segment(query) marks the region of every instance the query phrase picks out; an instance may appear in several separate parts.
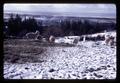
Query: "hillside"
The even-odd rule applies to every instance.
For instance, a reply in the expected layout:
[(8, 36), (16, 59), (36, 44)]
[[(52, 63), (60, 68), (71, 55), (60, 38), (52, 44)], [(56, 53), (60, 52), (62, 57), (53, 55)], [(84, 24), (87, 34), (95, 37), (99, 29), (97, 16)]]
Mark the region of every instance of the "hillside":
[(33, 40), (17, 39), (10, 39), (4, 41), (4, 70), (3, 74), (5, 79), (115, 79), (116, 77), (116, 46), (113, 47), (102, 44), (103, 41), (99, 41), (95, 42), (93, 41), (79, 42), (78, 46), (63, 44), (57, 44), (41, 43), (38, 41)]

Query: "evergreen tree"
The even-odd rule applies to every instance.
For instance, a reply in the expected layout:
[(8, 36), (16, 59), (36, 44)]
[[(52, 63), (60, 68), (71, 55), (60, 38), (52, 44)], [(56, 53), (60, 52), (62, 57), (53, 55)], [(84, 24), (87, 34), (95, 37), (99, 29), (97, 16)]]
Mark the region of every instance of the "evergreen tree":
[(10, 31), (10, 35), (17, 36), (21, 30), (22, 25), (20, 24), (22, 24), (21, 17), (17, 14), (15, 18), (13, 18), (13, 14), (12, 13), (8, 22), (8, 27)]

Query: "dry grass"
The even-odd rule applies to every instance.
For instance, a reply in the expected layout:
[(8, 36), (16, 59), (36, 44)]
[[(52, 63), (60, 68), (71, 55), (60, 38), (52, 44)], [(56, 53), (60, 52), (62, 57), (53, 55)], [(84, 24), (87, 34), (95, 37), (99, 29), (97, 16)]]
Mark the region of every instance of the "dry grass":
[(14, 40), (5, 40), (4, 43), (4, 61), (14, 63), (18, 63), (33, 62), (41, 62), (41, 60), (40, 60), (36, 57), (43, 56), (43, 53), (47, 51), (47, 49), (45, 48), (39, 47), (41, 46), (34, 45), (34, 41), (33, 44), (31, 44), (33, 43), (28, 41), (22, 40), (16, 40), (12, 39)]
[(39, 40), (35, 40), (29, 39), (31, 40), (23, 39), (7, 39), (5, 40), (4, 41), (4, 45), (12, 45), (10, 44), (15, 45), (30, 45), (42, 47), (56, 46), (61, 47), (61, 46), (65, 47), (63, 46), (67, 47), (71, 47), (76, 46), (72, 44), (60, 43), (62, 44), (52, 43), (46, 42), (42, 42)]
[(15, 46), (10, 47), (12, 46), (4, 46), (4, 61), (15, 63), (20, 61), (20, 63), (23, 62), (23, 63), (28, 62), (39, 62), (38, 58), (36, 57), (38, 57), (46, 51), (46, 49), (44, 48), (40, 48), (32, 46), (26, 47), (28, 46), (22, 46), (18, 45), (18, 46), (13, 45)]
[(71, 47), (75, 45), (65, 44), (64, 43), (62, 44), (48, 43), (49, 42), (45, 43), (41, 42), (38, 40), (34, 40), (18, 39), (8, 39), (4, 40), (4, 61), (12, 63), (18, 63), (33, 62), (41, 62), (43, 61), (41, 57), (41, 59), (37, 58), (41, 56), (43, 57), (46, 55), (44, 54), (47, 50), (48, 47), (57, 47), (55, 46), (62, 47), (60, 46), (67, 47)]

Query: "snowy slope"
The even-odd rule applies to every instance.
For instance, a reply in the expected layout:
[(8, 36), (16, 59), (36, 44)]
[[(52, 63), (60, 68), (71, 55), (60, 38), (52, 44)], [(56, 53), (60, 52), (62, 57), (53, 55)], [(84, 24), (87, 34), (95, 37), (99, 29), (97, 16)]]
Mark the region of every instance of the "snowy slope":
[[(26, 63), (22, 64), (18, 63), (9, 63), (5, 62), (4, 65), (4, 78), (7, 79), (115, 79), (116, 77), (116, 46), (114, 47), (112, 47), (101, 44), (101, 41), (97, 42), (87, 41), (85, 43), (83, 42), (79, 42), (79, 45), (74, 47), (47, 47), (46, 46), (47, 50), (46, 52), (42, 54), (38, 54), (36, 58), (43, 60), (41, 61), (43, 62), (30, 63)], [(46, 55), (44, 56), (41, 55)]]

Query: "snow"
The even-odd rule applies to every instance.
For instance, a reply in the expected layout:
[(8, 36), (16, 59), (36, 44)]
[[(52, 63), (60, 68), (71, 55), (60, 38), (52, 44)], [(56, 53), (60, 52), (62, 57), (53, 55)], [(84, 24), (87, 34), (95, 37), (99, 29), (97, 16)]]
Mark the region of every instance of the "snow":
[[(7, 79), (86, 79), (115, 79), (116, 77), (116, 49), (109, 46), (103, 45), (102, 44), (98, 45), (93, 45), (96, 43), (91, 41), (87, 42), (87, 41), (84, 43), (80, 42), (78, 43), (82, 46), (70, 47), (49, 47), (47, 48), (46, 57), (43, 57), (43, 60), (45, 60), (45, 62), (39, 63), (29, 63), (21, 64), (15, 63), (16, 64), (4, 62), (4, 78)], [(49, 71), (50, 69), (54, 69), (54, 71), (50, 72)], [(110, 67), (107, 67), (107, 65), (110, 65)], [(104, 66), (103, 68), (101, 67)], [(97, 70), (98, 69), (100, 70)]]
[(92, 34), (90, 35), (86, 35), (92, 37), (97, 37), (99, 35), (103, 36), (104, 35), (110, 35), (114, 37), (116, 37), (116, 32), (112, 31), (110, 32), (105, 32), (104, 34), (104, 32)]
[[(81, 42), (79, 41), (76, 46), (70, 47), (46, 47), (47, 51), (45, 53), (36, 55), (36, 59), (37, 58), (44, 61), (42, 62), (38, 62), (34, 63), (30, 62), (22, 64), (18, 63), (10, 63), (4, 62), (4, 72), (3, 72), (5, 80), (6, 79), (116, 79), (116, 72), (117, 74), (116, 67), (116, 46), (112, 47), (104, 44), (104, 41), (99, 41), (95, 42), (93, 41), (89, 41)], [(60, 37), (55, 40), (55, 43), (71, 43), (73, 39), (75, 38), (80, 38), (78, 37), (74, 37), (70, 36), (69, 38), (74, 38), (69, 40), (68, 37)], [(110, 33), (116, 36), (116, 33)]]

